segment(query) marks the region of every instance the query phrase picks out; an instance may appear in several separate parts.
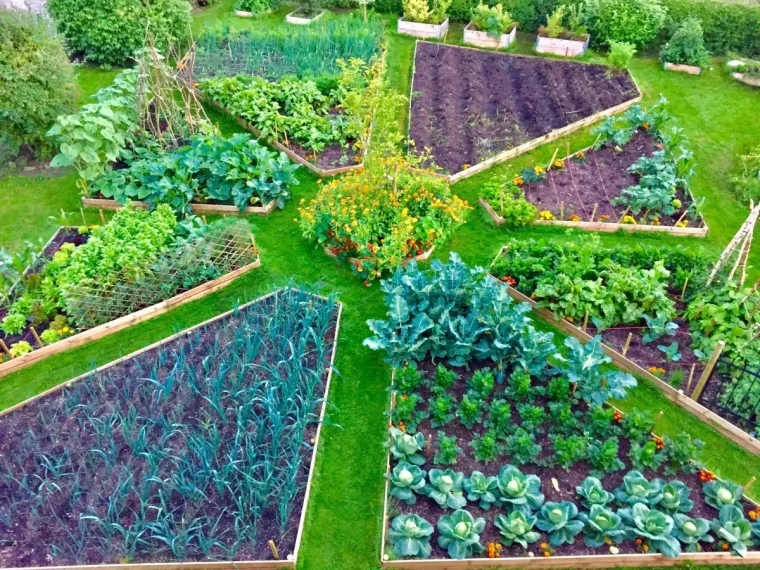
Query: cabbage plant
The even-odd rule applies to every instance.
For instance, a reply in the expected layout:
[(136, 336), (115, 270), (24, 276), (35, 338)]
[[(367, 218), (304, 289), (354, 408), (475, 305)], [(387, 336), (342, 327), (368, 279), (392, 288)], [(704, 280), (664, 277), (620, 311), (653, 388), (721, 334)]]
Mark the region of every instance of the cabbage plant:
[(543, 505), (537, 516), (537, 527), (541, 530), (549, 533), (549, 543), (553, 546), (559, 546), (566, 543), (573, 544), (576, 536), (583, 530), (584, 524), (581, 520), (578, 520), (578, 509), (576, 505), (570, 502), (549, 502)]
[(681, 481), (672, 481), (664, 486), (662, 490), (662, 495), (659, 502), (655, 506), (660, 510), (668, 514), (673, 515), (676, 513), (687, 513), (691, 511), (694, 505), (693, 501), (689, 499), (690, 491), (688, 487)]
[(450, 469), (445, 470), (435, 469), (431, 469), (428, 475), (429, 483), (424, 487), (422, 492), (435, 501), (440, 506), (444, 508), (457, 509), (463, 508), (466, 504), (466, 500), (463, 494), (463, 487), (464, 475), (460, 472), (455, 472)]
[(426, 483), (425, 478), (425, 472), (417, 466), (404, 462), (399, 462), (393, 469), (389, 476), (391, 483), (391, 495), (406, 503), (411, 505), (416, 503), (416, 497), (415, 492), (421, 492)]
[(642, 503), (635, 503), (631, 507), (623, 509), (618, 512), (625, 525), (627, 538), (631, 540), (642, 537), (646, 539), (651, 551), (661, 553), (667, 557), (677, 557), (681, 550), (679, 541), (673, 536), (674, 522), (673, 518)]
[(705, 495), (705, 502), (719, 510), (728, 505), (738, 505), (743, 495), (743, 487), (728, 481), (716, 480), (708, 482), (703, 485), (703, 491)]
[(537, 542), (540, 538), (540, 533), (534, 530), (537, 518), (531, 515), (526, 516), (523, 512), (514, 511), (507, 515), (498, 515), (495, 519), (494, 523), (500, 531), (503, 538), (502, 542), (505, 547), (509, 547), (514, 543), (519, 543), (522, 547), (527, 549), (529, 544)]
[(584, 540), (585, 545), (591, 548), (597, 548), (612, 542), (619, 544), (624, 540), (626, 532), (620, 516), (605, 506), (599, 505), (592, 505), (588, 513), (579, 513), (578, 518), (583, 522)]
[(746, 554), (748, 547), (753, 545), (752, 530), (751, 523), (745, 518), (741, 509), (733, 505), (727, 505), (721, 508), (718, 519), (711, 521), (710, 526), (713, 532), (721, 539), (730, 545), (732, 553), (742, 556)]
[(439, 519), (437, 527), (439, 532), (438, 543), (440, 547), (446, 549), (450, 557), (456, 559), (462, 559), (471, 557), (473, 553), (482, 553), (485, 549), (480, 542), (480, 534), (485, 527), (485, 519), (481, 518), (475, 519), (468, 511), (460, 509), (448, 515), (444, 515)]
[(430, 523), (420, 516), (412, 514), (396, 516), (393, 520), (388, 535), (388, 539), (398, 557), (414, 557), (427, 558), (431, 555), (432, 548), (430, 544), (430, 538), (435, 528)]
[(661, 499), (664, 482), (659, 479), (647, 480), (640, 471), (633, 470), (625, 475), (622, 485), (613, 491), (616, 500), (621, 503), (629, 505), (644, 504), (651, 506), (658, 504)]
[(673, 534), (686, 548), (686, 552), (697, 552), (702, 550), (699, 542), (713, 543), (714, 539), (711, 535), (707, 534), (710, 529), (710, 524), (706, 519), (700, 518), (691, 518), (681, 513), (677, 513), (673, 516), (674, 522)]
[(582, 498), (581, 504), (586, 508), (591, 509), (593, 505), (605, 506), (613, 500), (614, 495), (604, 489), (600, 480), (596, 477), (588, 476), (584, 480), (580, 486), (576, 486), (576, 494)]
[(501, 504), (529, 515), (544, 504), (544, 496), (540, 491), (540, 480), (537, 476), (523, 474), (516, 466), (506, 465), (501, 469), (497, 478), (497, 483), (499, 494), (498, 499)]
[(420, 465), (424, 464), (426, 460), (421, 452), (426, 444), (423, 434), (419, 433), (413, 435), (408, 434), (397, 428), (389, 428), (390, 440), (390, 451), (394, 459), (416, 465)]
[(487, 511), (497, 500), (495, 493), (498, 487), (496, 477), (492, 476), (487, 477), (481, 471), (473, 471), (470, 477), (464, 480), (463, 486), (467, 496), (467, 500), (471, 502), (479, 502), (479, 506)]

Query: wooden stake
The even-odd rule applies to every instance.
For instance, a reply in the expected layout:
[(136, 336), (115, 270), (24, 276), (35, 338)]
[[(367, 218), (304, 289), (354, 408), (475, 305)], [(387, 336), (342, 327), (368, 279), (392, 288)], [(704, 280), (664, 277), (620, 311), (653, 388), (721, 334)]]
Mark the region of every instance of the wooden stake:
[(717, 362), (725, 346), (725, 341), (718, 341), (715, 348), (700, 377), (697, 385), (691, 397), (694, 401), (697, 401), (701, 394), (707, 382), (710, 377)]
[(696, 363), (692, 364), (686, 388), (686, 394), (689, 395), (691, 388), (696, 367)]
[(0, 339), (0, 347), (2, 347), (2, 348), (7, 355), (12, 357), (11, 353), (8, 347), (5, 343), (4, 340)]
[(620, 217), (617, 223), (621, 223), (624, 217), (626, 216), (630, 209), (630, 206), (626, 208), (626, 209)]
[(683, 300), (685, 295), (685, 291), (686, 291), (688, 285), (689, 277), (686, 277), (685, 280), (684, 285), (682, 289), (681, 298)]
[(101, 222), (102, 225), (106, 225), (106, 222), (104, 212), (102, 208), (99, 211), (100, 218)]
[(624, 345), (622, 352), (622, 355), (625, 357), (629, 348), (632, 339), (633, 333), (629, 333)]
[(34, 327), (30, 327), (30, 329), (36, 341), (40, 348), (44, 347), (44, 345), (41, 339), (36, 331)]
[(564, 213), (565, 207), (565, 202), (563, 201), (561, 201), (560, 206), (560, 220), (563, 220), (563, 222), (565, 217)]
[(547, 166), (546, 168), (547, 172), (550, 170), (559, 151), (559, 147), (557, 147), (553, 155), (551, 160)]
[(278, 551), (273, 540), (269, 540), (268, 543), (273, 556), (275, 560), (279, 560), (280, 559)]
[(84, 211), (83, 207), (80, 207), (80, 212), (82, 217), (83, 223), (83, 224), (86, 228), (88, 226), (86, 217)]
[(749, 480), (743, 487), (744, 491), (746, 492), (747, 489), (753, 485), (756, 480), (756, 476), (752, 476)]
[(589, 315), (589, 313), (590, 312), (586, 311), (584, 318), (582, 331), (586, 332)]
[(432, 449), (432, 435), (431, 433), (428, 437), (428, 439), (426, 447), (426, 451), (428, 455), (431, 453)]
[(205, 215), (202, 215), (201, 218), (204, 224), (207, 224), (207, 220)]
[(593, 222), (595, 217), (598, 210), (599, 204), (597, 203), (595, 203), (590, 220), (588, 221)]
[(661, 420), (664, 415), (664, 411), (661, 410), (657, 415), (654, 421), (655, 424)]

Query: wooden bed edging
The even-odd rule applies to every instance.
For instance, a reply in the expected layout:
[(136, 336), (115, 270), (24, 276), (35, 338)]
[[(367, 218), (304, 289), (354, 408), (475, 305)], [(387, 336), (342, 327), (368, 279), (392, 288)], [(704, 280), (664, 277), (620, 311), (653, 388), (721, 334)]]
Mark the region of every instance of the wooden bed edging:
[(22, 356), (14, 358), (0, 364), (0, 378), (32, 365), (51, 356), (99, 339), (160, 315), (189, 302), (199, 299), (227, 286), (233, 279), (261, 266), (260, 258), (252, 263), (239, 268), (216, 279), (205, 283), (153, 305), (103, 324), (68, 337), (51, 344), (44, 346)]
[[(664, 226), (595, 222), (551, 220), (536, 220), (530, 225), (564, 227), (573, 228), (590, 231), (615, 232), (622, 230), (632, 232), (658, 232), (678, 236), (706, 237), (708, 229), (707, 225), (700, 213), (703, 226), (694, 228), (686, 227)], [(479, 204), (496, 224), (503, 224), (507, 221), (497, 214), (490, 205), (483, 197), (478, 197)]]
[[(202, 215), (234, 215), (239, 216), (255, 214), (256, 215), (267, 215), (273, 211), (278, 203), (275, 199), (263, 206), (249, 206), (242, 213), (236, 206), (230, 205), (207, 204), (197, 203), (191, 203), (190, 207), (193, 214)], [(122, 209), (124, 205), (120, 204), (114, 199), (91, 198), (83, 196), (81, 200), (83, 206), (87, 208), (95, 208), (114, 211)], [(150, 209), (150, 204), (140, 201), (132, 201), (131, 203), (134, 207), (142, 209)]]
[[(432, 247), (423, 253), (416, 256), (410, 258), (406, 258), (401, 261), (401, 265), (405, 266), (412, 260), (422, 262), (427, 261), (434, 251), (436, 247), (434, 244)], [(330, 251), (330, 249), (326, 246), (324, 246), (323, 249), (326, 255), (335, 259), (339, 259), (339, 256)], [(346, 259), (350, 264), (354, 265), (360, 262), (359, 258), (350, 257)]]
[[(292, 560), (230, 561), (213, 561), (86, 565), (10, 568), (1, 570), (248, 570), (276, 570), (284, 568), (295, 568), (305, 521), (305, 516), (315, 468), (321, 431), (326, 410), (327, 402), (338, 344), (343, 304), (338, 301), (334, 301), (338, 308), (338, 312), (331, 356), (319, 418), (319, 422), (314, 440), (311, 463)], [(190, 335), (198, 329), (210, 325), (254, 304), (259, 303), (275, 295), (285, 288), (280, 288), (234, 309), (225, 312), (177, 333), (60, 384), (19, 403), (0, 411), (0, 417), (71, 386), (94, 375), (151, 350)], [(316, 298), (327, 300), (325, 296), (307, 293)]]

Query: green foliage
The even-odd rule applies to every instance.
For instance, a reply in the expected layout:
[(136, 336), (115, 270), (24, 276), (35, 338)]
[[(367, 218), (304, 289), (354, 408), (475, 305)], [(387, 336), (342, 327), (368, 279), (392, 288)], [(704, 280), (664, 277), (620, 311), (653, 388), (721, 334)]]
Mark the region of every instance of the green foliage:
[(111, 65), (124, 65), (143, 44), (148, 22), (151, 33), (155, 35), (157, 48), (164, 50), (168, 45), (184, 38), (190, 27), (190, 4), (183, 0), (50, 0), (46, 6), (58, 25), (58, 29), (66, 38), (68, 46), (72, 51), (83, 56), (87, 62)]
[(437, 526), (439, 534), (438, 541), (439, 546), (447, 550), (449, 556), (454, 559), (462, 559), (472, 557), (474, 553), (478, 554), (483, 552), (485, 548), (480, 542), (480, 535), (485, 527), (485, 521), (482, 517), (475, 519), (467, 510), (458, 510), (449, 515), (443, 515), (439, 520)]
[(683, 482), (675, 480), (668, 483), (662, 488), (662, 495), (659, 502), (653, 506), (666, 513), (672, 516), (676, 513), (687, 513), (691, 511), (694, 505), (693, 501), (689, 499), (690, 490)]
[(650, 439), (651, 431), (654, 425), (654, 417), (651, 411), (647, 410), (642, 410), (634, 408), (622, 418), (622, 428), (625, 435), (633, 442), (643, 442)]
[(581, 413), (573, 410), (572, 404), (568, 401), (563, 402), (549, 402), (549, 414), (552, 420), (550, 428), (550, 433), (565, 435), (571, 434), (578, 431), (580, 424)]
[(437, 450), (433, 462), (436, 464), (452, 465), (457, 463), (457, 457), (463, 453), (462, 449), (456, 444), (457, 438), (454, 436), (447, 437), (444, 432), (439, 431), (436, 441), (436, 448)]
[(418, 466), (424, 464), (426, 460), (422, 452), (426, 444), (425, 439), (423, 434), (419, 433), (413, 435), (405, 433), (397, 428), (389, 428), (390, 444), (390, 452), (393, 458), (397, 460), (406, 462)]
[(434, 529), (432, 525), (420, 516), (413, 514), (396, 516), (392, 521), (388, 534), (388, 538), (397, 555), (403, 557), (410, 557), (429, 558), (432, 550), (430, 543), (430, 538), (433, 533)]
[(668, 42), (663, 46), (660, 55), (662, 61), (677, 64), (684, 64), (701, 67), (709, 64), (710, 55), (705, 47), (703, 30), (700, 22), (697, 18), (690, 17), (681, 22), (679, 26)]
[(503, 438), (508, 436), (512, 432), (511, 411), (511, 405), (504, 399), (494, 399), (491, 403), (485, 424), (489, 429), (494, 431), (498, 437)]
[(458, 377), (457, 373), (453, 370), (445, 367), (443, 364), (439, 364), (436, 369), (435, 378), (435, 387), (445, 390), (453, 387)]
[(691, 473), (695, 472), (700, 464), (700, 456), (701, 452), (704, 447), (704, 442), (698, 439), (693, 439), (689, 433), (684, 432), (680, 432), (673, 439), (666, 435), (663, 439), (664, 443), (663, 449), (666, 457), (665, 462), (665, 473), (670, 474), (675, 474), (679, 472)]
[(549, 38), (558, 38), (565, 30), (563, 22), (567, 9), (567, 5), (559, 5), (547, 18), (547, 23), (543, 30)]
[(428, 4), (428, 0), (402, 0), (404, 17), (407, 21), (426, 23), (431, 19), (430, 9)]
[(595, 504), (590, 507), (588, 514), (582, 512), (577, 516), (584, 526), (584, 544), (590, 548), (599, 548), (610, 542), (619, 544), (624, 540), (626, 532), (620, 516), (605, 506)]
[(616, 70), (624, 70), (628, 68), (632, 59), (636, 52), (636, 48), (632, 43), (610, 40), (609, 42), (609, 52), (607, 58), (607, 62), (609, 66)]
[(502, 448), (497, 439), (497, 435), (494, 430), (490, 430), (482, 434), (478, 434), (474, 436), (470, 444), (473, 450), (473, 457), (478, 461), (489, 463), (495, 461), (502, 452)]
[(642, 342), (646, 345), (663, 336), (674, 336), (679, 327), (678, 324), (670, 320), (669, 319), (667, 314), (659, 313), (654, 317), (646, 314), (642, 316), (647, 323), (647, 329), (642, 338)]
[(679, 555), (681, 550), (679, 541), (673, 536), (674, 522), (670, 516), (650, 508), (644, 504), (638, 503), (629, 508), (622, 509), (618, 512), (626, 526), (626, 538), (633, 540), (637, 538), (644, 538), (651, 552), (658, 552), (667, 557), (675, 557)]
[(633, 468), (639, 470), (648, 469), (657, 470), (666, 459), (665, 454), (658, 449), (655, 441), (647, 441), (642, 443), (638, 442), (632, 442), (629, 452), (629, 458)]
[(515, 401), (529, 401), (533, 399), (534, 393), (531, 384), (531, 375), (525, 370), (517, 367), (510, 376), (509, 381), (509, 389), (508, 393)]
[(404, 366), (396, 369), (395, 382), (400, 393), (411, 393), (423, 383), (423, 377), (422, 372), (417, 369), (416, 363), (412, 362)]
[(552, 401), (557, 402), (567, 402), (570, 398), (570, 383), (568, 379), (562, 376), (558, 376), (550, 379), (546, 392), (547, 397)]
[(12, 344), (9, 351), (11, 358), (17, 358), (33, 351), (33, 348), (29, 342), (25, 341), (19, 341), (13, 344)]
[(272, 7), (268, 0), (235, 0), (235, 10), (245, 11), (253, 13), (255, 15), (259, 15), (264, 13)]
[(413, 392), (411, 395), (403, 394), (397, 398), (395, 405), (391, 413), (392, 423), (399, 425), (403, 425), (405, 429), (412, 432), (416, 429), (419, 422), (428, 417), (427, 413), (417, 410), (417, 405), (420, 401), (420, 396)]
[(391, 495), (404, 502), (411, 505), (416, 503), (416, 497), (415, 492), (420, 492), (426, 483), (425, 478), (425, 472), (417, 466), (402, 461), (397, 464), (389, 475), (391, 483)]
[(495, 493), (497, 486), (496, 477), (492, 476), (488, 477), (479, 471), (473, 471), (470, 477), (465, 479), (463, 485), (464, 489), (467, 494), (467, 501), (473, 503), (477, 502), (482, 509), (489, 510), (497, 501)]
[(564, 544), (573, 544), (576, 536), (582, 531), (584, 525), (583, 521), (578, 519), (578, 509), (576, 505), (570, 502), (548, 502), (543, 505), (538, 513), (536, 526), (541, 530), (549, 533), (549, 544), (554, 547), (560, 546)]
[(506, 227), (521, 227), (530, 224), (537, 219), (537, 208), (527, 200), (522, 189), (512, 182), (501, 184), (493, 182), (488, 182), (482, 186), (481, 195), (496, 213), (505, 220)]
[(585, 478), (580, 486), (576, 486), (576, 494), (582, 498), (582, 504), (585, 508), (590, 509), (594, 506), (605, 506), (613, 500), (614, 495), (604, 489), (600, 480), (595, 477), (589, 476)]
[(640, 471), (632, 470), (625, 475), (622, 485), (613, 491), (615, 498), (619, 503), (628, 505), (645, 504), (650, 506), (658, 504), (661, 498), (664, 485), (663, 481), (659, 479), (647, 480)]
[(527, 516), (542, 506), (544, 502), (544, 496), (540, 491), (540, 481), (537, 476), (523, 473), (516, 467), (512, 465), (505, 465), (501, 469), (497, 478), (497, 484), (499, 492), (498, 496), (499, 502), (510, 511), (519, 511)]
[(479, 31), (486, 31), (489, 35), (497, 38), (512, 28), (513, 24), (511, 15), (503, 9), (502, 4), (498, 4), (489, 6), (481, 2), (473, 9), (472, 16), (472, 20)]
[(667, 345), (658, 345), (657, 348), (659, 351), (663, 352), (668, 362), (675, 362), (681, 360), (681, 355), (678, 351), (679, 347), (677, 340)]
[(574, 434), (566, 437), (561, 435), (557, 435), (552, 438), (553, 442), (554, 459), (563, 469), (568, 470), (576, 463), (586, 458), (588, 453), (589, 441), (587, 437), (578, 434)]
[(746, 554), (748, 547), (754, 544), (752, 536), (752, 528), (750, 523), (744, 516), (743, 512), (739, 507), (732, 505), (726, 505), (721, 507), (718, 519), (711, 521), (710, 526), (713, 532), (723, 541), (729, 544), (733, 554), (742, 556)]
[(703, 484), (703, 490), (707, 504), (719, 510), (726, 506), (736, 506), (741, 507), (741, 501), (743, 494), (743, 487), (729, 481), (721, 480), (717, 479)]
[(442, 508), (455, 509), (462, 509), (466, 504), (466, 500), (463, 494), (463, 489), (464, 475), (460, 472), (455, 472), (450, 469), (445, 470), (435, 469), (431, 469), (428, 474), (429, 482), (425, 486), (422, 492), (433, 500)]
[(699, 542), (710, 543), (714, 543), (714, 538), (708, 534), (710, 528), (710, 524), (705, 518), (691, 518), (681, 513), (676, 513), (673, 517), (674, 521), (673, 534), (686, 548), (686, 552), (698, 552), (702, 550)]
[(431, 418), (431, 425), (435, 428), (445, 426), (455, 418), (454, 408), (455, 404), (453, 397), (445, 393), (440, 393), (439, 395), (429, 400), (429, 411)]
[(596, 472), (605, 473), (610, 473), (624, 469), (624, 463), (618, 458), (619, 450), (619, 444), (617, 436), (599, 441), (591, 441), (588, 448), (588, 459), (589, 463)]
[(480, 397), (485, 398), (489, 396), (493, 390), (495, 380), (492, 371), (485, 369), (480, 369), (474, 373), (468, 382), (468, 388), (474, 393), (479, 395)]
[(0, 115), (0, 165), (15, 157), (22, 146), (26, 146), (38, 156), (49, 155), (50, 146), (44, 135), (58, 115), (64, 115), (73, 108), (75, 97), (75, 86), (72, 68), (59, 36), (55, 32), (53, 23), (44, 16), (12, 10), (1, 10), (0, 15)]
[(8, 335), (17, 335), (25, 330), (27, 323), (27, 315), (20, 313), (11, 312), (4, 317), (0, 326), (0, 330)]
[(600, 440), (605, 440), (614, 435), (618, 434), (620, 430), (614, 420), (615, 416), (615, 410), (608, 406), (591, 406), (584, 421), (585, 431), (592, 436)]
[(505, 441), (504, 450), (506, 454), (510, 457), (512, 462), (518, 465), (521, 465), (535, 461), (541, 452), (542, 448), (535, 440), (535, 434), (527, 431), (521, 427), (517, 427), (513, 432)]
[(591, 30), (597, 41), (609, 45), (610, 41), (627, 42), (639, 47), (646, 45), (654, 41), (665, 21), (667, 10), (659, 0), (597, 0), (591, 26)]
[(546, 410), (541, 406), (529, 404), (518, 405), (518, 411), (521, 420), (520, 425), (526, 430), (532, 432), (539, 432), (544, 431), (541, 429), (546, 419)]
[(516, 510), (506, 515), (499, 515), (495, 518), (494, 523), (499, 530), (503, 539), (502, 542), (505, 547), (510, 547), (514, 543), (520, 544), (523, 548), (527, 549), (529, 544), (537, 542), (540, 538), (540, 533), (533, 530), (536, 524), (537, 520), (535, 516), (527, 515), (522, 512)]

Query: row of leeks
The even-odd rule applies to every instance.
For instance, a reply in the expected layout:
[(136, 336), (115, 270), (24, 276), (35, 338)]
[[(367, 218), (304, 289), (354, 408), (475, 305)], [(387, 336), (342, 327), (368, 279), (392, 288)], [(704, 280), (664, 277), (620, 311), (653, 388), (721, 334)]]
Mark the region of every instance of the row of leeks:
[(257, 559), (266, 555), (268, 539), (280, 544), (282, 556), (292, 550), (300, 505), (308, 475), (312, 447), (310, 441), (319, 418), (333, 345), (338, 308), (335, 301), (288, 288), (234, 312), (232, 316), (197, 330), (181, 341), (174, 341), (90, 377), (52, 398), (45, 398), (0, 419), (7, 427), (18, 412), (35, 413), (24, 432), (0, 442), (0, 492), (5, 499), (0, 508), (0, 530), (4, 536), (45, 550), (55, 564), (194, 559)]

